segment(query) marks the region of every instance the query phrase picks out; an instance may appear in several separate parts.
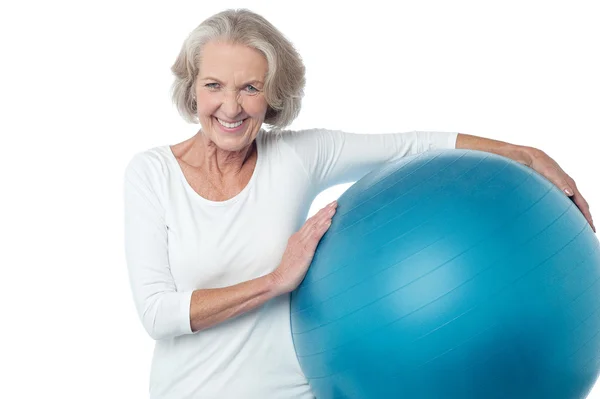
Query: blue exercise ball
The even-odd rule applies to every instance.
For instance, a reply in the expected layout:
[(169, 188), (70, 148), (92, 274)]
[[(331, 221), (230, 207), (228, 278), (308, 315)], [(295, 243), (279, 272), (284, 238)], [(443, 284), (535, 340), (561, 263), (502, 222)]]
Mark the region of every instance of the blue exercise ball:
[(468, 150), (429, 152), (399, 159), (368, 175), (353, 185), (338, 199), (338, 210), (330, 228), (321, 241), (305, 279), (292, 294), (291, 317), (294, 346), (301, 366), (317, 398), (372, 399), (402, 398), (411, 399), (566, 399), (585, 398), (597, 379), (600, 363), (600, 244), (575, 203), (541, 175), (526, 166), (494, 154)]

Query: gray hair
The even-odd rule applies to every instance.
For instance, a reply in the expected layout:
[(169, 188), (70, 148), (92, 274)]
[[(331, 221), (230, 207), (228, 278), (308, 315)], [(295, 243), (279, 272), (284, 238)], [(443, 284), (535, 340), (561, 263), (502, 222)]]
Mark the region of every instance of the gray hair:
[(264, 87), (264, 94), (268, 104), (268, 108), (264, 122), (274, 127), (280, 129), (288, 125), (298, 116), (301, 106), (301, 100), (304, 94), (305, 78), (305, 68), (300, 56), (289, 40), (269, 22), (263, 17), (246, 9), (230, 9), (214, 15), (204, 21), (192, 31), (184, 42), (180, 52), (171, 69), (176, 78), (172, 86), (172, 99), (182, 117), (190, 123), (198, 123), (197, 106), (194, 96), (194, 90), (203, 48), (206, 43), (213, 40), (220, 40), (253, 48), (263, 53), (269, 65)]

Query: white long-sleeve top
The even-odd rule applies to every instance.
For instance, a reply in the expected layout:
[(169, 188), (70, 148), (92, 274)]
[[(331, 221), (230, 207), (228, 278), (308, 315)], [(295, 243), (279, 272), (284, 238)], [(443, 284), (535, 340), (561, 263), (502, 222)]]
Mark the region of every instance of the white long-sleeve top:
[(155, 342), (150, 378), (150, 399), (191, 399), (254, 399), (314, 398), (297, 360), (291, 337), (289, 295), (282, 295), (249, 312), (207, 329), (192, 334), (190, 323), (190, 301), (193, 290), (229, 286), (268, 274), (277, 268), (289, 239), (305, 222), (311, 203), (319, 192), (333, 185), (358, 180), (367, 173), (394, 158), (434, 149), (455, 148), (457, 133), (443, 132), (413, 132), (389, 134), (357, 134), (321, 129), (300, 131), (285, 131), (279, 135), (261, 130), (256, 139), (258, 157), (254, 172), (246, 187), (236, 197), (220, 202), (210, 201), (197, 194), (188, 183), (169, 145), (155, 147), (135, 154), (127, 165), (124, 175), (125, 255), (134, 302), (143, 326)]

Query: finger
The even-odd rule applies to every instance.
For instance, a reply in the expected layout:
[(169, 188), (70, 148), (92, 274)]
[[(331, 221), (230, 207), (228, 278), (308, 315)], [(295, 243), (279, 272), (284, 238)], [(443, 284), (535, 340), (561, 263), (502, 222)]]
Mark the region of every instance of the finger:
[(565, 194), (570, 197), (574, 195), (576, 188), (573, 179), (558, 165), (555, 161), (551, 160), (552, 164), (544, 167), (536, 169), (538, 172), (544, 176)]
[(312, 230), (314, 225), (318, 223), (324, 216), (327, 210), (327, 207), (321, 209), (307, 220), (304, 224), (300, 230), (300, 232), (304, 235)]
[(337, 201), (334, 201), (329, 204), (320, 210), (305, 222), (305, 223), (301, 229), (302, 236), (309, 234), (312, 229), (313, 231), (313, 225), (319, 223), (323, 220), (331, 217), (335, 211), (337, 207)]
[(570, 197), (574, 196), (575, 192), (575, 188), (572, 179), (570, 179), (567, 174), (561, 171), (558, 171), (558, 174), (556, 178), (552, 179), (552, 182), (559, 188), (568, 196)]
[(300, 241), (304, 242), (310, 240), (315, 231), (319, 229), (320, 224), (324, 219), (320, 213), (316, 213), (312, 218), (308, 220), (299, 232), (299, 237)]
[(324, 233), (331, 224), (331, 219), (336, 210), (333, 209), (326, 209), (319, 219), (317, 219), (313, 222), (311, 228), (306, 230), (303, 236), (304, 240), (309, 240), (322, 237)]
[(303, 226), (299, 232), (299, 237), (301, 241), (305, 241), (310, 235), (315, 228), (316, 224), (313, 218), (312, 220), (307, 221), (304, 226)]
[(561, 184), (560, 186), (565, 194), (570, 197), (574, 196), (574, 192), (572, 188), (568, 185)]
[(325, 220), (317, 226), (313, 231), (309, 238), (306, 242), (305, 247), (306, 250), (314, 253), (318, 244), (325, 233), (331, 225), (331, 220)]
[(571, 177), (567, 175), (567, 181), (569, 185), (573, 190), (573, 196), (570, 197), (572, 201), (576, 204), (592, 228), (593, 231), (596, 232), (596, 229), (594, 225), (592, 216), (589, 207), (589, 203), (585, 199), (582, 194), (579, 190), (575, 181)]
[(594, 225), (592, 216), (590, 211), (588, 202), (587, 202), (578, 190), (577, 190), (571, 198), (580, 210), (592, 228), (593, 231), (596, 232), (596, 229)]
[(334, 213), (336, 208), (337, 208), (337, 201), (333, 201), (326, 206), (321, 209), (320, 210), (315, 216), (319, 219), (327, 218), (328, 217)]
[(333, 201), (323, 208), (320, 210), (327, 212), (332, 209), (336, 209), (337, 207), (337, 201), (335, 200)]

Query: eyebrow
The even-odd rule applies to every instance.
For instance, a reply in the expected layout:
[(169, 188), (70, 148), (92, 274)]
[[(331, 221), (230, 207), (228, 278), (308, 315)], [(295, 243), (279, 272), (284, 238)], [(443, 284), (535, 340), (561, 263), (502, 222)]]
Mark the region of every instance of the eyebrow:
[[(259, 84), (263, 85), (265, 83), (261, 81), (255, 79), (246, 82), (239, 86), (241, 86), (242, 87), (248, 85), (254, 85), (258, 83)], [(203, 77), (199, 79), (202, 80), (212, 80), (222, 84), (222, 82), (218, 79), (213, 77), (207, 76), (208, 77)]]

